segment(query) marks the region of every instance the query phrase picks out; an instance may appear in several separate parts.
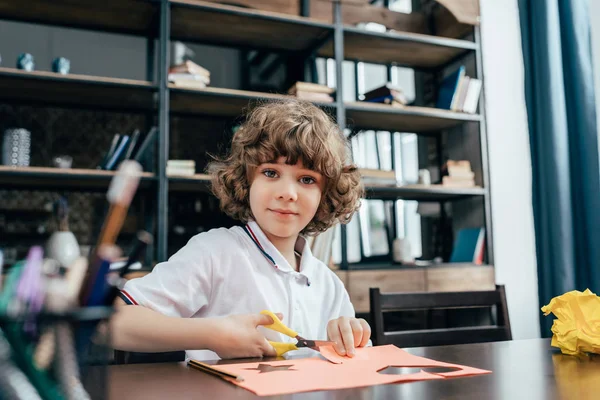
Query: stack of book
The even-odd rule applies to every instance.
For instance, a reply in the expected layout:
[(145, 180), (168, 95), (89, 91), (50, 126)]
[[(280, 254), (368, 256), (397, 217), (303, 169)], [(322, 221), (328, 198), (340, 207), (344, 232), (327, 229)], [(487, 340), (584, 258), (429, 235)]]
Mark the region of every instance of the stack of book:
[(466, 160), (448, 160), (442, 170), (442, 185), (450, 187), (475, 187), (474, 174), (471, 168), (470, 162)]
[(446, 109), (459, 112), (472, 113), (476, 113), (482, 86), (482, 81), (478, 79), (472, 78), (465, 75), (465, 67), (461, 66), (454, 72), (445, 78), (441, 83), (436, 106), (438, 108)]
[(210, 83), (210, 71), (193, 62), (188, 60), (181, 64), (170, 67), (168, 77), (169, 82), (171, 82), (176, 86), (190, 88), (206, 88)]
[(122, 161), (127, 160), (134, 160), (141, 162), (142, 158), (152, 149), (152, 144), (155, 138), (157, 132), (157, 128), (152, 128), (148, 133), (144, 135), (137, 129), (130, 135), (115, 134), (107, 151), (97, 167), (97, 169), (110, 170), (116, 170)]
[(166, 175), (169, 176), (191, 176), (195, 175), (195, 160), (167, 160)]
[(334, 89), (327, 86), (313, 83), (305, 82), (297, 82), (288, 90), (288, 94), (304, 100), (326, 103), (330, 103), (334, 101), (332, 96)]
[(400, 107), (404, 107), (408, 102), (406, 97), (403, 92), (401, 88), (392, 84), (388, 82), (384, 85), (380, 87), (374, 89), (364, 94), (364, 100), (362, 101), (368, 102), (388, 104), (393, 106)]
[(362, 178), (363, 183), (367, 184), (384, 185), (396, 185), (396, 176), (395, 171), (391, 170), (385, 170), (365, 168), (359, 168), (359, 172)]

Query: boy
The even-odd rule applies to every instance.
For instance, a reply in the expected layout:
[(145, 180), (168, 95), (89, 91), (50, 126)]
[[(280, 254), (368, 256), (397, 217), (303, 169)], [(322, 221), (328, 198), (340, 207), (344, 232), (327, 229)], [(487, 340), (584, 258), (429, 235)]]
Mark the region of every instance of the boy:
[(187, 357), (197, 359), (268, 356), (276, 354), (266, 340), (291, 342), (295, 340), (270, 330), (256, 327), (272, 323), (271, 318), (258, 313), (264, 309), (282, 313), (285, 324), (306, 338), (335, 341), (338, 354), (353, 356), (355, 347), (365, 346), (369, 341), (371, 331), (365, 320), (354, 318), (354, 310), (343, 284), (327, 266), (313, 256), (303, 236), (323, 232), (338, 222), (346, 223), (357, 209), (363, 190), (357, 169), (348, 163), (348, 148), (343, 134), (324, 112), (308, 102), (287, 100), (264, 104), (256, 108), (234, 136), (230, 153), (226, 158), (209, 165), (213, 192), (220, 199), (222, 211), (246, 225), (212, 230), (197, 235), (167, 261), (156, 266), (148, 276), (127, 282), (121, 294), (121, 304), (133, 305), (120, 308), (113, 321), (114, 347), (132, 351), (154, 352), (187, 349)]

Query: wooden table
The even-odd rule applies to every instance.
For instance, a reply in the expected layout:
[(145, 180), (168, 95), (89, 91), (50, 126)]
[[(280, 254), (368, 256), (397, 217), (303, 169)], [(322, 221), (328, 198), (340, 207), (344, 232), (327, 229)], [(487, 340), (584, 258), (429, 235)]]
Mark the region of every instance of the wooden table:
[[(407, 349), (410, 353), (428, 358), (490, 370), (492, 374), (471, 377), (376, 386), (371, 387), (331, 391), (312, 392), (276, 397), (280, 399), (337, 399), (486, 399), (530, 400), (569, 399), (600, 399), (600, 356), (594, 356), (584, 360), (562, 354), (551, 346), (548, 338), (517, 341)], [(259, 398), (250, 392), (202, 372), (190, 369), (183, 363), (158, 364), (118, 365), (109, 367), (108, 399), (139, 399), (242, 399)], [(102, 383), (93, 369), (86, 380), (86, 386), (94, 398), (100, 398)]]

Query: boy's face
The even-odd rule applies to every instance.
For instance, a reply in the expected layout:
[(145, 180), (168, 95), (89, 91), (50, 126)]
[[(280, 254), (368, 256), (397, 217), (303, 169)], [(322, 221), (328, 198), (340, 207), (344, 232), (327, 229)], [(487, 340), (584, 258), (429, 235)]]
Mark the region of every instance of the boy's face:
[(323, 189), (325, 185), (325, 178), (320, 173), (304, 168), (300, 160), (296, 165), (286, 165), (284, 157), (280, 157), (276, 163), (269, 163), (261, 164), (256, 168), (250, 188), (250, 207), (257, 223), (268, 237), (274, 244), (278, 239), (295, 238), (308, 224), (314, 216), (319, 206)]

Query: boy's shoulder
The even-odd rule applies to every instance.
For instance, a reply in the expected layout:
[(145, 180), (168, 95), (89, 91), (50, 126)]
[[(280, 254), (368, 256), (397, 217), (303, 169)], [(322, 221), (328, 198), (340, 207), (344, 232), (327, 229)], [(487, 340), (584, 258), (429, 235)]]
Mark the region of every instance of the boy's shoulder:
[(243, 235), (243, 229), (237, 225), (230, 228), (214, 228), (208, 231), (199, 233), (191, 238), (185, 246), (200, 249), (204, 252), (219, 253), (225, 252), (229, 253), (233, 252), (237, 249), (242, 249), (241, 233)]

